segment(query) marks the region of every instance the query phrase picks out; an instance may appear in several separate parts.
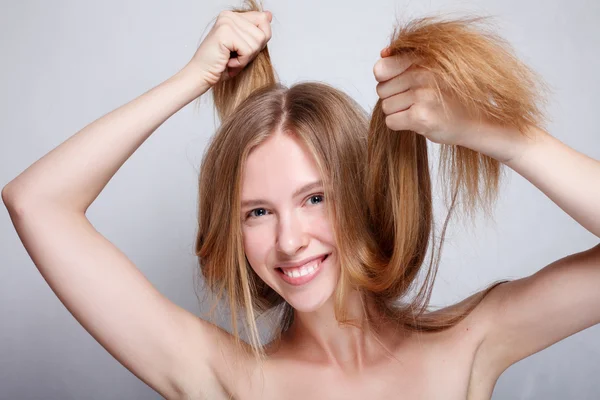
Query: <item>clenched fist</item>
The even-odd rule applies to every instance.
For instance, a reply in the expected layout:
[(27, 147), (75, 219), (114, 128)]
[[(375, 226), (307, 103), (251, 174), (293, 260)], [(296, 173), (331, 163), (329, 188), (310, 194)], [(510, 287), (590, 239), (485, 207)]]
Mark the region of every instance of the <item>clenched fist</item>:
[(268, 11), (262, 12), (254, 11), (242, 12), (224, 11), (219, 14), (214, 25), (209, 32), (186, 67), (192, 67), (210, 88), (221, 80), (228, 79), (236, 75), (264, 48), (271, 37), (271, 26), (272, 14)]

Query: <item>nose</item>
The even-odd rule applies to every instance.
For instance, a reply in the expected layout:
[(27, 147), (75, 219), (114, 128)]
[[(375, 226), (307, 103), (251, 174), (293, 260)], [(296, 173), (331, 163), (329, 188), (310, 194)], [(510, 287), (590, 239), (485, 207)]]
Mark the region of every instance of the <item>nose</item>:
[(278, 225), (278, 231), (276, 237), (277, 250), (287, 255), (293, 255), (305, 248), (308, 244), (308, 236), (305, 231), (303, 222), (294, 211), (281, 215)]

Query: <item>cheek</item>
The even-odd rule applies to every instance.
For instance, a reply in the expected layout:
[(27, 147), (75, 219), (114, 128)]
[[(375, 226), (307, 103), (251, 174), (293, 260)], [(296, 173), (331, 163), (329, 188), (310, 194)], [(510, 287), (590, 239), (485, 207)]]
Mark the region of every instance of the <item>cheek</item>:
[(333, 227), (330, 221), (325, 212), (320, 212), (310, 216), (310, 221), (308, 225), (313, 236), (317, 238), (321, 241), (328, 244), (334, 244), (334, 236)]
[(253, 228), (242, 229), (244, 251), (249, 262), (257, 274), (261, 275), (259, 269), (261, 269), (267, 261), (270, 243), (267, 232), (259, 227), (251, 227)]

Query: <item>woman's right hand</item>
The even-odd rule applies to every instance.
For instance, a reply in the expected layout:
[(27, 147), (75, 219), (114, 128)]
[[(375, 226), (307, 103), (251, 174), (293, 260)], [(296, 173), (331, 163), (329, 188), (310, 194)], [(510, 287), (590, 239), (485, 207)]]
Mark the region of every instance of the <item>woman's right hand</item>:
[(262, 12), (254, 11), (242, 12), (224, 11), (219, 14), (214, 25), (186, 67), (193, 68), (210, 88), (219, 81), (229, 79), (236, 75), (265, 47), (271, 36), (271, 30), (270, 23), (273, 15), (268, 11)]

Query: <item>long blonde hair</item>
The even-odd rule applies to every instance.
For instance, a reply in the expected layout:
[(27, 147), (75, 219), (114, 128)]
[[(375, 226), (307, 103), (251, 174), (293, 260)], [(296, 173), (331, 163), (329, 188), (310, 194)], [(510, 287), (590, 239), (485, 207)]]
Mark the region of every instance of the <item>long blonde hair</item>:
[[(354, 289), (374, 301), (379, 314), (407, 329), (419, 331), (440, 331), (454, 326), (469, 314), (491, 289), (504, 281), (493, 283), (458, 311), (433, 314), (427, 310), (439, 262), (447, 224), (460, 199), (465, 211), (470, 214), (479, 207), (489, 213), (497, 194), (502, 164), (491, 158), (459, 146), (443, 146), (439, 165), (451, 200), (437, 250), (432, 252), (423, 283), (418, 287), (418, 277), (424, 267), (426, 254), (435, 238), (434, 232), (431, 181), (426, 138), (414, 132), (394, 132), (387, 128), (379, 100), (370, 117), (355, 101), (341, 91), (323, 83), (305, 82), (286, 87), (277, 82), (267, 47), (235, 78), (217, 84), (213, 89), (214, 100), (221, 122), (204, 155), (199, 180), (199, 226), (195, 248), (206, 285), (218, 302), (226, 295), (229, 302), (233, 335), (239, 345), (238, 311), (243, 310), (248, 330), (248, 340), (257, 357), (265, 356), (256, 321), (261, 314), (278, 307), (282, 312), (277, 334), (284, 332), (292, 324), (294, 312), (289, 304), (254, 273), (244, 254), (240, 216), (241, 178), (244, 164), (250, 151), (276, 132), (294, 135), (307, 145), (323, 177), (326, 202), (333, 227), (341, 273), (335, 293), (336, 317), (340, 323), (351, 323), (343, 306), (349, 290)], [(418, 57), (421, 66), (433, 72), (440, 95), (442, 90), (455, 96), (475, 115), (523, 129), (530, 124), (542, 124), (542, 115), (538, 108), (540, 82), (533, 72), (515, 58), (506, 43), (490, 33), (482, 34), (474, 28), (479, 19), (444, 21), (424, 17), (397, 29), (390, 43), (392, 54), (410, 53)], [(246, 7), (235, 11), (261, 10), (255, 1), (246, 1)], [(410, 289), (417, 289), (416, 297), (406, 299)]]

